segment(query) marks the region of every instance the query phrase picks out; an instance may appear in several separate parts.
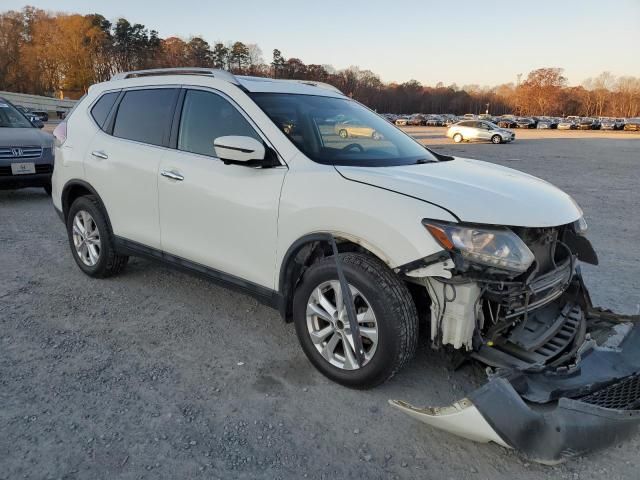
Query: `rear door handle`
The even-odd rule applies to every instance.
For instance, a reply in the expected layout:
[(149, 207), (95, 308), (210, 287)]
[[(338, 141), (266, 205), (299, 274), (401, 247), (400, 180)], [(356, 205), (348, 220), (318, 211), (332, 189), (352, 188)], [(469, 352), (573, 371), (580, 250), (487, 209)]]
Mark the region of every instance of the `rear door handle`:
[(108, 159), (108, 155), (103, 151), (96, 151), (98, 150), (91, 152), (91, 155), (99, 159)]
[(161, 171), (161, 175), (168, 178), (178, 181), (183, 181), (184, 177), (180, 174), (174, 171), (170, 171), (165, 170)]

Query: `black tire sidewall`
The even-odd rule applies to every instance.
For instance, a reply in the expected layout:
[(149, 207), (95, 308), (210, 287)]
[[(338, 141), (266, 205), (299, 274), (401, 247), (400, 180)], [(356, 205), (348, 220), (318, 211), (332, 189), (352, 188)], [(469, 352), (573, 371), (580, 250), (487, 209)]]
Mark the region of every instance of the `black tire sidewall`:
[[(90, 276), (99, 277), (103, 276), (107, 270), (110, 255), (112, 254), (111, 250), (112, 240), (110, 231), (106, 221), (106, 217), (95, 201), (90, 198), (85, 196), (75, 200), (69, 210), (66, 224), (69, 243), (74, 260), (83, 272)], [(84, 264), (77, 254), (73, 240), (72, 230), (74, 217), (79, 210), (87, 211), (92, 217), (98, 229), (100, 237), (100, 253), (98, 262), (93, 266), (89, 266)]]
[(313, 290), (320, 284), (326, 281), (338, 279), (334, 257), (329, 258), (315, 265), (307, 271), (295, 294), (293, 304), (293, 317), (297, 335), (303, 350), (313, 365), (322, 373), (330, 379), (340, 384), (353, 388), (370, 388), (383, 382), (389, 377), (396, 362), (396, 358), (400, 353), (400, 342), (393, 312), (389, 307), (384, 291), (377, 287), (378, 279), (373, 275), (343, 261), (341, 265), (348, 283), (357, 288), (369, 303), (375, 313), (378, 330), (378, 344), (373, 357), (365, 366), (356, 370), (343, 370), (328, 363), (317, 350), (309, 335), (306, 322), (306, 310), (308, 300)]
[[(498, 144), (502, 143), (502, 139), (499, 135), (495, 134), (497, 135), (493, 135), (491, 139), (492, 143), (497, 144)], [(498, 141), (495, 140), (497, 137)]]

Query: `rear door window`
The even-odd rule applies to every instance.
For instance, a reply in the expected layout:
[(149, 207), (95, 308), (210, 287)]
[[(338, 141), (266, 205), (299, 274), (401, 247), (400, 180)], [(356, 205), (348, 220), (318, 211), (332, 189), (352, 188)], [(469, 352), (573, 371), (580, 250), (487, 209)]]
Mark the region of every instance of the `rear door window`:
[(119, 104), (113, 130), (113, 136), (136, 141), (153, 145), (168, 146), (168, 140), (175, 103), (178, 95), (178, 89), (145, 89), (127, 91)]
[(104, 124), (118, 96), (119, 92), (111, 92), (103, 95), (99, 99), (94, 105), (91, 110), (91, 114), (94, 119), (100, 128), (104, 130)]

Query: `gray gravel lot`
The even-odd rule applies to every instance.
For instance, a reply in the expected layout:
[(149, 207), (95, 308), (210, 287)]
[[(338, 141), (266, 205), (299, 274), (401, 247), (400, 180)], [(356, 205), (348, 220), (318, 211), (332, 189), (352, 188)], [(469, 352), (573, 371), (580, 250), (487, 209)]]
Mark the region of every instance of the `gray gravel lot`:
[[(64, 229), (42, 190), (0, 192), (0, 479), (277, 478), (410, 478), (431, 479), (638, 478), (640, 436), (614, 448), (552, 468), (530, 463), (500, 446), (475, 444), (426, 427), (386, 406), (389, 398), (405, 399), (418, 404), (447, 404), (482, 381), (482, 368), (470, 365), (454, 373), (445, 359), (423, 346), (415, 360), (392, 381), (370, 392), (352, 391), (329, 382), (312, 368), (297, 345), (293, 327), (282, 323), (277, 313), (248, 297), (145, 260), (133, 259), (123, 275), (106, 281), (84, 277), (71, 258)], [(595, 303), (628, 313), (638, 312), (640, 261), (639, 182), (640, 140), (626, 136), (544, 138), (543, 132), (510, 145), (470, 144), (454, 145), (441, 139), (444, 129), (415, 128), (409, 132), (442, 152), (492, 161), (537, 175), (568, 191), (583, 207), (602, 265), (584, 269)]]

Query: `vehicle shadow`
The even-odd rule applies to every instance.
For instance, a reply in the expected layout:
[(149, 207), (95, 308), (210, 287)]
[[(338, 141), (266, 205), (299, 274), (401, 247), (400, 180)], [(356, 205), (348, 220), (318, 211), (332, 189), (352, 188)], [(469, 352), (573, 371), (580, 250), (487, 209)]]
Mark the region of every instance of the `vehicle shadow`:
[(50, 201), (49, 195), (41, 188), (23, 188), (25, 189), (7, 190), (0, 190), (0, 203), (5, 202), (18, 202), (41, 201), (47, 199)]

